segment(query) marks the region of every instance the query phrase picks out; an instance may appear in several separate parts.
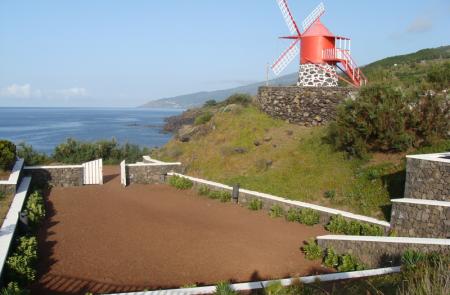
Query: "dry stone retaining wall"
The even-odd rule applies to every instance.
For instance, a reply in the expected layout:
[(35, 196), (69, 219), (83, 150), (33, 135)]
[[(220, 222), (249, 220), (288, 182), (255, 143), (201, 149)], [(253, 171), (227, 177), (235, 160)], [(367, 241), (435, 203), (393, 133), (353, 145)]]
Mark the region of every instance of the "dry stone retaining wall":
[[(327, 235), (323, 237), (318, 237), (317, 242), (323, 249), (332, 248), (339, 254), (351, 254), (357, 257), (368, 267), (378, 267), (396, 265), (400, 265), (400, 258), (403, 253), (409, 249), (426, 253), (433, 252), (444, 252), (448, 253), (450, 250), (450, 244), (445, 244), (445, 240), (441, 240), (443, 244), (417, 243), (407, 241), (403, 242), (401, 238), (395, 238), (385, 237), (377, 239), (363, 239), (366, 237), (340, 237), (340, 239), (327, 239)], [(386, 241), (379, 241), (383, 239)]]
[(127, 164), (126, 167), (126, 176), (127, 184), (147, 184), (164, 183), (167, 173), (172, 172), (176, 172), (181, 173), (183, 169), (180, 164)]
[(450, 201), (450, 162), (428, 160), (417, 158), (407, 157), (406, 177), (405, 188), (405, 198), (426, 199), (444, 201)]
[(316, 126), (321, 125), (335, 118), (337, 104), (350, 97), (354, 90), (346, 87), (308, 87), (286, 86), (277, 87), (273, 86), (266, 86), (259, 88), (256, 100), (259, 108), (264, 112), (273, 117), (285, 120), (294, 123), (307, 126)]
[(79, 165), (75, 165), (73, 166), (32, 166), (24, 168), (26, 175), (32, 176), (32, 180), (33, 184), (37, 184), (42, 185), (48, 184), (55, 187), (68, 187), (81, 186), (83, 185), (84, 171), (83, 166)]
[(398, 236), (407, 237), (418, 237), (441, 238), (450, 238), (450, 207), (446, 206), (432, 205), (402, 202), (393, 202), (392, 206), (391, 221), (391, 225), (397, 234)]

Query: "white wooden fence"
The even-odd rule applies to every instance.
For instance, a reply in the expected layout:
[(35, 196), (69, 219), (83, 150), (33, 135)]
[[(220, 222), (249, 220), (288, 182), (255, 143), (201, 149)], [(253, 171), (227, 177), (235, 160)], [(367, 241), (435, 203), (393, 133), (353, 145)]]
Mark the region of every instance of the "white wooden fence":
[(121, 181), (121, 185), (125, 187), (127, 185), (126, 180), (126, 163), (124, 159), (120, 164), (120, 171)]
[(102, 159), (99, 159), (92, 161), (82, 164), (82, 165), (84, 169), (84, 179), (83, 184), (87, 185), (94, 184), (103, 184), (103, 170)]

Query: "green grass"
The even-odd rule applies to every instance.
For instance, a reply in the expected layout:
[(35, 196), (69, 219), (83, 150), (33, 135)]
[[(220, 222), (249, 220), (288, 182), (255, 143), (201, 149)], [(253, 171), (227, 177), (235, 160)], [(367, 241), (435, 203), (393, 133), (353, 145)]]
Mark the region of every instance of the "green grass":
[[(295, 200), (299, 200), (350, 211), (383, 219), (390, 218), (390, 198), (402, 197), (404, 182), (404, 161), (377, 160), (373, 163), (356, 159), (350, 159), (342, 152), (336, 151), (325, 141), (326, 127), (308, 128), (287, 123), (281, 120), (274, 119), (251, 106), (239, 109), (239, 112), (217, 112), (211, 120), (212, 129), (205, 135), (194, 139), (187, 143), (182, 143), (174, 139), (163, 148), (155, 152), (154, 156), (163, 160), (183, 162), (187, 167), (187, 174), (231, 185), (239, 183), (241, 187)], [(234, 148), (244, 148), (246, 153), (233, 153)], [(262, 161), (272, 163), (264, 169), (259, 168)], [(442, 150), (450, 145), (450, 141), (437, 148)], [(398, 155), (396, 159), (401, 159), (404, 155)], [(255, 145), (255, 140), (261, 144)]]

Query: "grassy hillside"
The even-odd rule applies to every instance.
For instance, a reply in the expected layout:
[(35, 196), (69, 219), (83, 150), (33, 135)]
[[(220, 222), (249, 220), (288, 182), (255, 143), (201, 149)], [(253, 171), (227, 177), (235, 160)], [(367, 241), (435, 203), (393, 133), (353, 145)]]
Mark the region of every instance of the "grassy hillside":
[(166, 160), (182, 161), (188, 167), (188, 174), (229, 184), (240, 183), (242, 187), (294, 199), (335, 207), (381, 218), (389, 216), (390, 197), (401, 197), (402, 165), (389, 163), (384, 160), (376, 160), (377, 166), (356, 159), (348, 160), (344, 153), (335, 151), (324, 140), (325, 128), (308, 128), (290, 124), (269, 117), (252, 106), (248, 107), (235, 106), (232, 111), (225, 112), (222, 107), (206, 125), (197, 127), (198, 131), (188, 143), (174, 139), (153, 155)]

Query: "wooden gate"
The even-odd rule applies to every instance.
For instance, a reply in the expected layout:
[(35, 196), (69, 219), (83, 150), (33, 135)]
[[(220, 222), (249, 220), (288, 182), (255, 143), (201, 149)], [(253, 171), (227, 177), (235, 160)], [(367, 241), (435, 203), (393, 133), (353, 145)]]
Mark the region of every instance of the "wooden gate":
[(121, 182), (121, 184), (125, 187), (127, 185), (126, 180), (126, 163), (124, 159), (120, 164)]
[(98, 159), (98, 160), (91, 161), (83, 164), (84, 172), (84, 182), (82, 182), (86, 185), (95, 184), (103, 184), (103, 173), (102, 169), (103, 167), (102, 163), (102, 159)]

